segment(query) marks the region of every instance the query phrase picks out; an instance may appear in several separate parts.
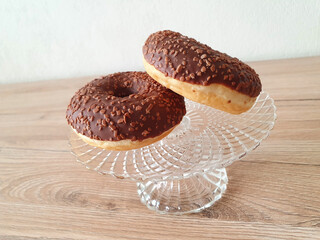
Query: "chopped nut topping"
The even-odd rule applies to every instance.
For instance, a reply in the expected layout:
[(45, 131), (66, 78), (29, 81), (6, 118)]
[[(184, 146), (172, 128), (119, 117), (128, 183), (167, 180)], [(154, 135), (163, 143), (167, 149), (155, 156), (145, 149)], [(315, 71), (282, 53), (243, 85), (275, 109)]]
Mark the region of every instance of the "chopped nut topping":
[(203, 59), (207, 57), (206, 53), (205, 55), (204, 53), (202, 56), (201, 54), (201, 59)]

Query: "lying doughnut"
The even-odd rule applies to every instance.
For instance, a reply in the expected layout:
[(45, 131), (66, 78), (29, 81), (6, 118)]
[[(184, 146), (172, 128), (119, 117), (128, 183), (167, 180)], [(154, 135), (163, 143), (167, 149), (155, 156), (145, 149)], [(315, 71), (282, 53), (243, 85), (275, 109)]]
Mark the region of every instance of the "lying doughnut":
[(157, 32), (150, 35), (143, 46), (144, 64), (147, 73), (154, 79), (166, 87), (183, 96), (194, 101), (234, 114), (239, 114), (250, 109), (254, 103), (261, 90), (261, 83), (258, 74), (249, 66), (236, 58), (233, 58), (228, 55), (212, 49), (208, 46), (193, 39), (172, 31), (167, 30)]
[(92, 81), (76, 92), (67, 108), (66, 115), (68, 123), (77, 134), (87, 143), (94, 146), (110, 150), (127, 150), (139, 148), (148, 145), (161, 139), (168, 135), (181, 121), (186, 112), (184, 98), (159, 84), (155, 81), (145, 72), (123, 72), (109, 75)]

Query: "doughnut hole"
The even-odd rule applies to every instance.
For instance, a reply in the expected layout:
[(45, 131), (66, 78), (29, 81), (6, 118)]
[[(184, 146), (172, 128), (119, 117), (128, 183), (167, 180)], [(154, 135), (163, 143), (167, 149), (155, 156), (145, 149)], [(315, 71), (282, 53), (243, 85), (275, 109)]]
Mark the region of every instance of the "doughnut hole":
[(128, 97), (133, 94), (137, 94), (138, 92), (138, 90), (134, 88), (130, 87), (122, 87), (118, 88), (113, 91), (108, 91), (108, 94), (119, 98), (123, 98)]

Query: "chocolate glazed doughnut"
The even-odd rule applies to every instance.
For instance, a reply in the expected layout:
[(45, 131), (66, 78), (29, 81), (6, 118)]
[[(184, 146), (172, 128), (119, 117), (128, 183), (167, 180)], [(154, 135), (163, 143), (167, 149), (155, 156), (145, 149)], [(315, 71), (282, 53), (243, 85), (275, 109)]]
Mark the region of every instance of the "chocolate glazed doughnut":
[(76, 92), (67, 108), (66, 115), (68, 123), (79, 136), (86, 142), (91, 145), (110, 150), (128, 150), (142, 147), (148, 145), (161, 139), (170, 133), (176, 125), (180, 123), (186, 112), (184, 98), (159, 84), (144, 72), (124, 72), (109, 75), (92, 81)]
[(167, 30), (165, 31), (160, 31), (150, 35), (143, 47), (144, 63), (147, 73), (153, 78), (163, 85), (191, 100), (234, 114), (239, 114), (250, 109), (254, 103), (261, 90), (261, 83), (258, 74), (250, 67), (236, 58), (233, 58), (228, 55), (212, 49), (208, 46), (193, 39), (172, 31)]

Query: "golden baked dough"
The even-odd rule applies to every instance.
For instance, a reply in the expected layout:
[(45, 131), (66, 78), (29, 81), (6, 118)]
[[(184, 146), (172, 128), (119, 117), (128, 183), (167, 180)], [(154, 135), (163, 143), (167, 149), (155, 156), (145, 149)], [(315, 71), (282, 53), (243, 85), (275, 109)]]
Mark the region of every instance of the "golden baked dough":
[(254, 103), (257, 97), (250, 97), (246, 95), (242, 94), (223, 85), (214, 83), (207, 86), (192, 84), (186, 82), (182, 82), (171, 77), (167, 77), (161, 72), (156, 69), (148, 63), (143, 59), (144, 66), (147, 72), (153, 79), (157, 81), (164, 86), (185, 97), (193, 101), (213, 107), (220, 110), (228, 112), (234, 114), (239, 114), (246, 111), (250, 109)]
[(141, 148), (151, 144), (160, 140), (170, 134), (171, 132), (175, 127), (173, 127), (160, 135), (156, 137), (150, 138), (145, 139), (141, 141), (133, 141), (129, 139), (125, 140), (115, 141), (105, 141), (93, 139), (79, 133), (77, 133), (75, 129), (73, 129), (76, 134), (84, 141), (88, 144), (92, 146), (93, 146), (108, 150), (123, 151)]

